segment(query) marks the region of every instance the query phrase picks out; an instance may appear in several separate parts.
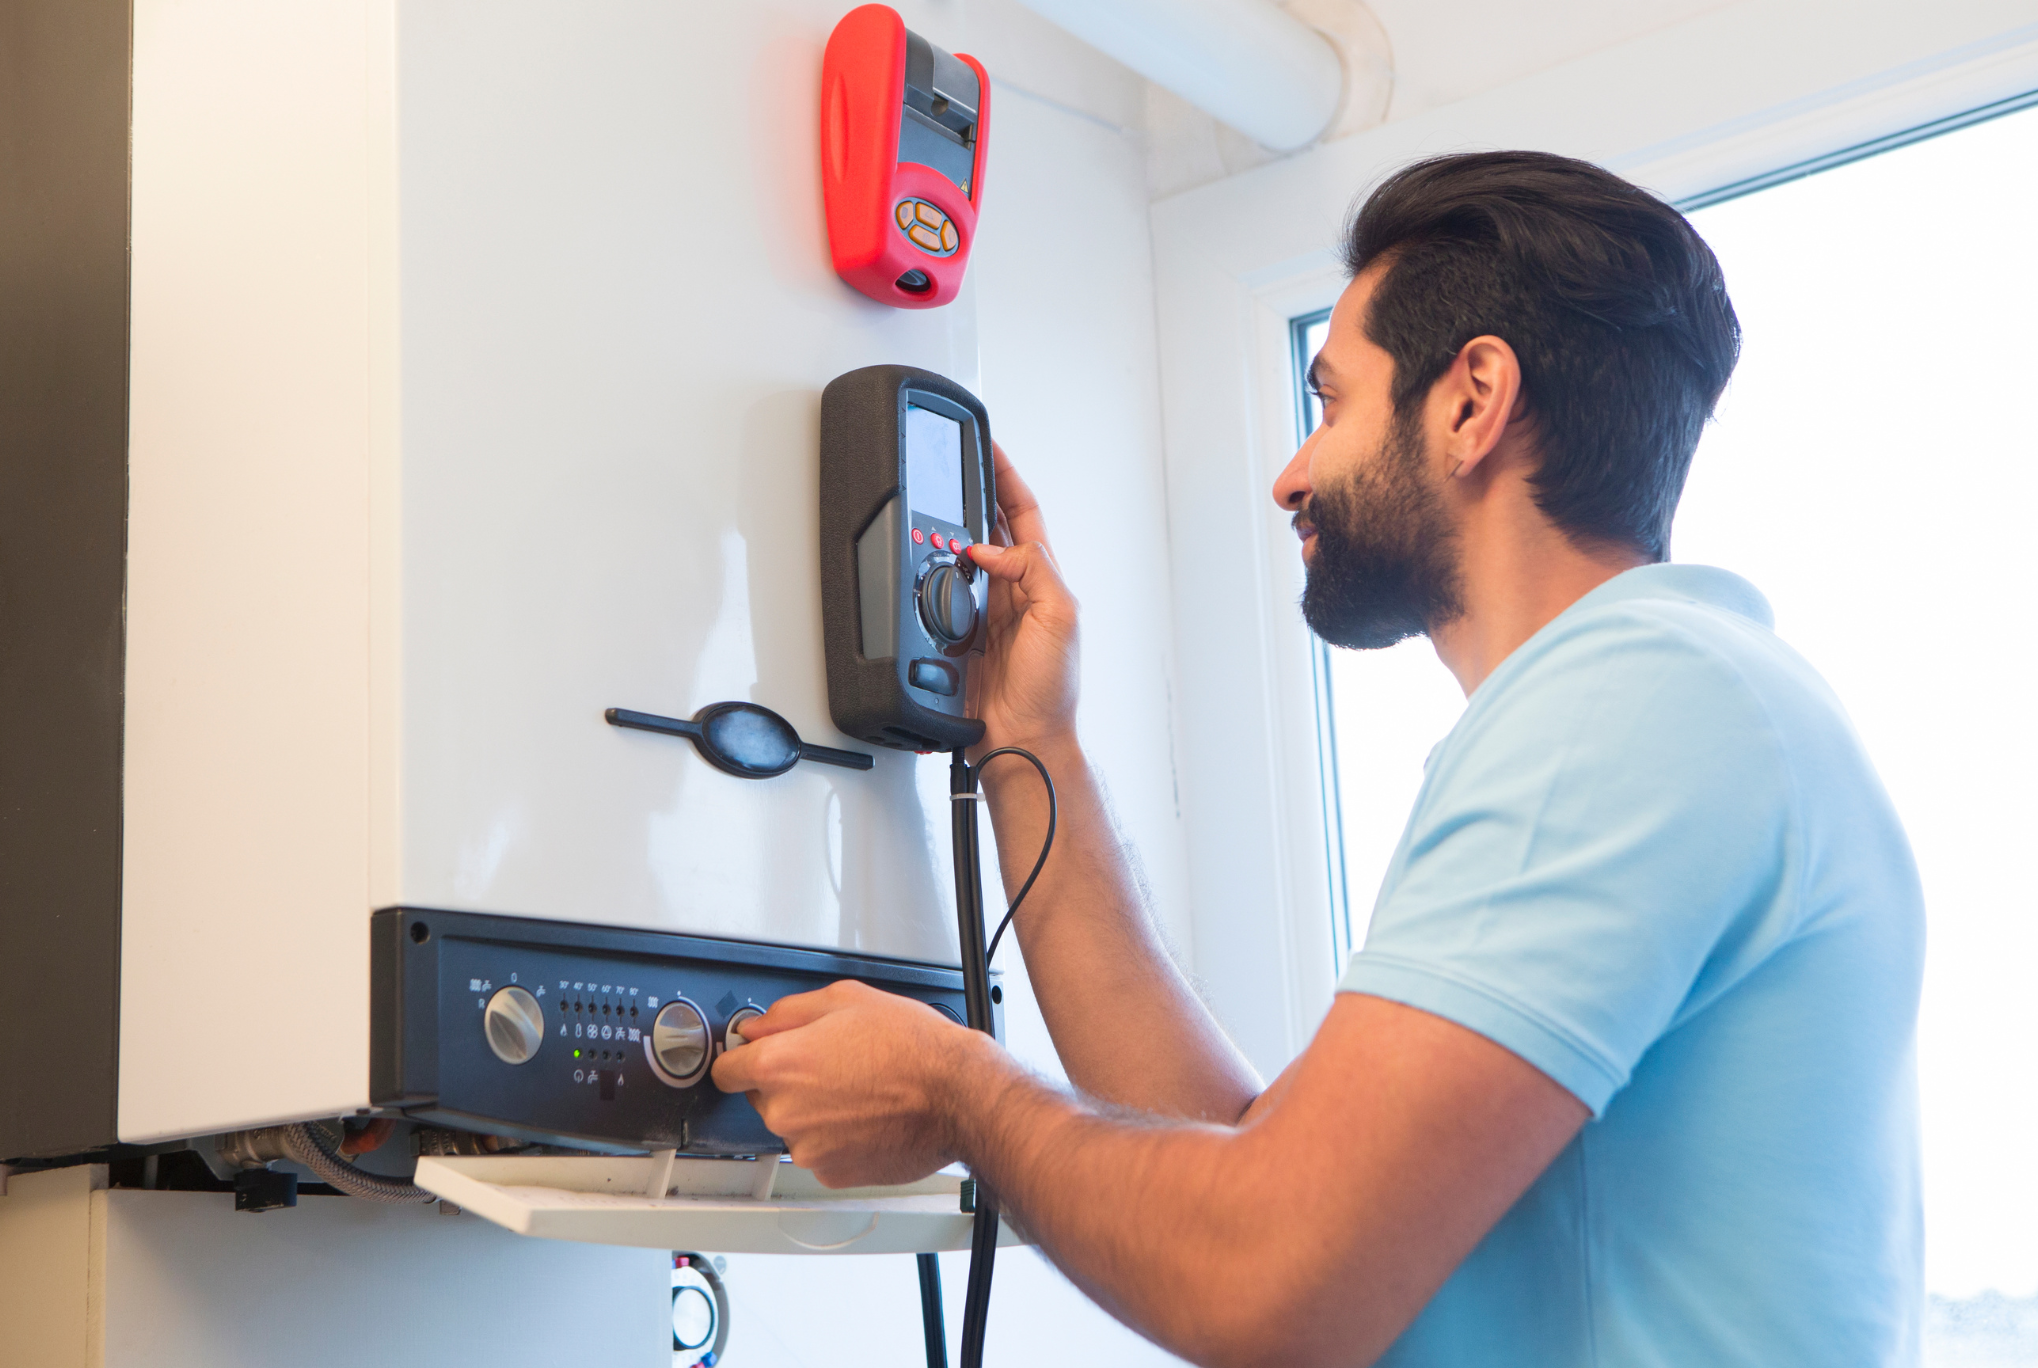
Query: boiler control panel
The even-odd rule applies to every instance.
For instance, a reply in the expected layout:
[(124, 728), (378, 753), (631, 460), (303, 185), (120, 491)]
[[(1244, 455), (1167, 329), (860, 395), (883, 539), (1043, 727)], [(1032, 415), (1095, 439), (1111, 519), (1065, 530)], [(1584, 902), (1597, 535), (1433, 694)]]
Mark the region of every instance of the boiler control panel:
[(964, 1014), (962, 979), (958, 969), (791, 947), (471, 913), (393, 907), (373, 915), (371, 1100), (419, 1120), (537, 1142), (588, 1148), (634, 1150), (669, 1147), (697, 1154), (757, 1154), (783, 1149), (744, 1096), (721, 1093), (707, 1075), (716, 1056), (741, 1040), (741, 1025), (781, 998), (849, 977), (920, 1001), (960, 1023)]

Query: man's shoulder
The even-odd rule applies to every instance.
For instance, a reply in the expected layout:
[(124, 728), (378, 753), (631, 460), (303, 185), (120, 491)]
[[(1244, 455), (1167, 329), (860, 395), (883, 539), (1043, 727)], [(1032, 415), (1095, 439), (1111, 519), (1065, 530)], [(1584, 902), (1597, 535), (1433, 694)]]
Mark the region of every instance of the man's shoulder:
[(1606, 724), (1623, 715), (1636, 725), (1652, 722), (1678, 733), (1706, 732), (1712, 745), (1787, 741), (1807, 731), (1849, 730), (1841, 704), (1816, 670), (1772, 630), (1766, 600), (1739, 578), (1704, 567), (1655, 566), (1629, 572), (1581, 599), (1520, 648), (1492, 677), (1492, 711), (1517, 717), (1555, 712), (1581, 725)]
[(1641, 577), (1624, 592), (1589, 594), (1524, 645), (1483, 684), (1433, 762), (1418, 818), (1448, 821), (1450, 812), (1492, 809), (1502, 797), (1521, 808), (1543, 812), (1557, 794), (1593, 817), (1580, 832), (1648, 813), (1665, 822), (1747, 831), (1750, 820), (1772, 829), (1791, 820), (1808, 788), (1823, 790), (1828, 774), (1869, 782), (1871, 769), (1840, 703), (1814, 669), (1772, 632), (1761, 597), (1739, 580), (1716, 571), (1725, 584), (1684, 576)]

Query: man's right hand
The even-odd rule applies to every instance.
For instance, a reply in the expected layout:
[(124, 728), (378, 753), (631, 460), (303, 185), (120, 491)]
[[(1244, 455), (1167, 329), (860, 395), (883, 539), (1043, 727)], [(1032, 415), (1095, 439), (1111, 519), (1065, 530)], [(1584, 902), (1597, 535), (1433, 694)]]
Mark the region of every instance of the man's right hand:
[(1042, 752), (1073, 740), (1078, 689), (1078, 606), (1061, 577), (1051, 551), (1039, 504), (1002, 449), (993, 444), (998, 512), (994, 543), (972, 545), (967, 554), (989, 577), (986, 658), (972, 673), (978, 684), (976, 712), (987, 728), (977, 753), (1011, 744)]

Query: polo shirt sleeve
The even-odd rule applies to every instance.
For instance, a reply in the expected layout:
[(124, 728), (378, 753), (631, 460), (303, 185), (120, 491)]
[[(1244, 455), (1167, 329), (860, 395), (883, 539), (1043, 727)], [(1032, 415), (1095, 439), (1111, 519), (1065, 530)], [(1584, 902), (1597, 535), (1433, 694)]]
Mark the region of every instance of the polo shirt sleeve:
[(1436, 755), (1382, 890), (1363, 949), (1355, 955), (1339, 989), (1399, 1001), (1463, 1025), (1521, 1056), (1600, 1114), (1646, 1052), (1692, 1005), (1701, 981), (1708, 999), (1780, 941), (1794, 908), (1791, 850), (1795, 797), (1775, 731), (1757, 695), (1698, 633), (1682, 631), (1670, 605), (1623, 605), (1588, 616), (1522, 648), (1528, 653), (1489, 701), (1478, 697)]

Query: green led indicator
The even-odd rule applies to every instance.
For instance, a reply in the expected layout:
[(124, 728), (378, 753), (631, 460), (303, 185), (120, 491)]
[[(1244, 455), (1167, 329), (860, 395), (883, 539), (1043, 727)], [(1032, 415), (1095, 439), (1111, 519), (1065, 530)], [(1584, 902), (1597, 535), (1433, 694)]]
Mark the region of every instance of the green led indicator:
[(582, 1057), (582, 1052), (576, 1048), (573, 1053), (573, 1057), (577, 1059)]

